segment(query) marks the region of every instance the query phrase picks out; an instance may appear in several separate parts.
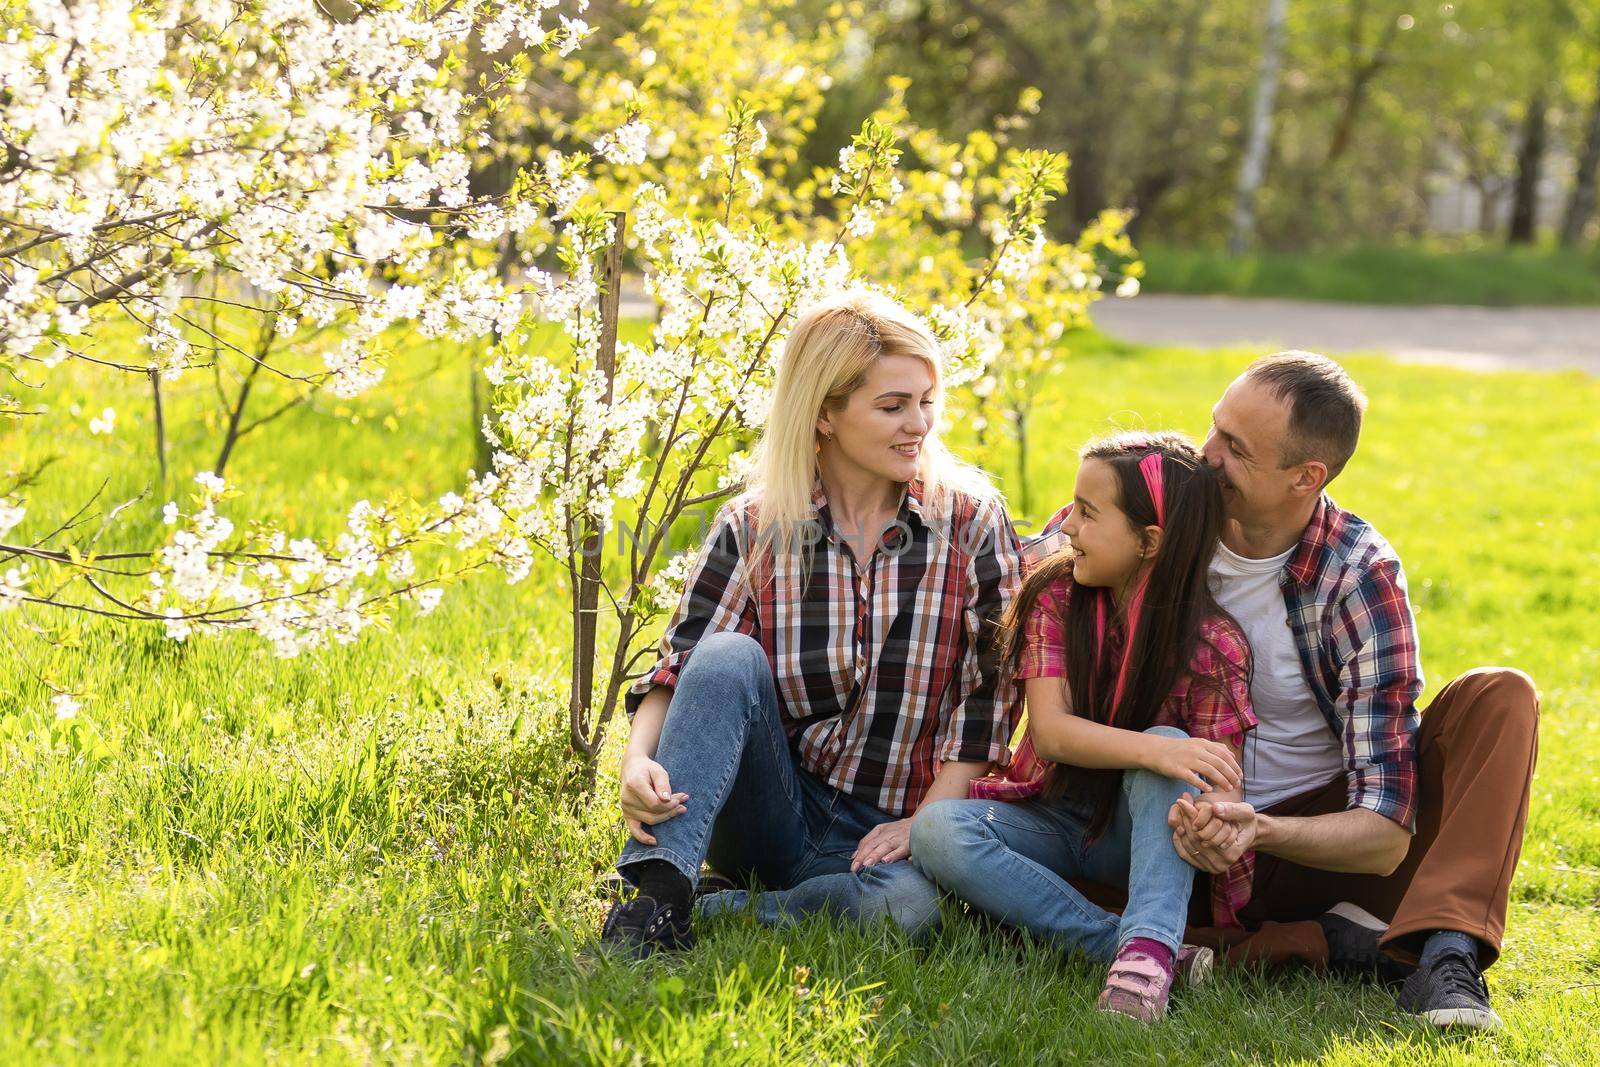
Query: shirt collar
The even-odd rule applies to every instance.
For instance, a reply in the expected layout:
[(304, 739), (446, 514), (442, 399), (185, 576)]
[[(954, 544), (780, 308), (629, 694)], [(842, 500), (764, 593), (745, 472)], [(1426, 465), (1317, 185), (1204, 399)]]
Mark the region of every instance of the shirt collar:
[(1311, 585), (1323, 569), (1327, 557), (1333, 550), (1333, 545), (1342, 524), (1342, 513), (1325, 492), (1320, 498), (1296, 548), (1285, 568), (1294, 581), (1302, 587)]
[[(919, 525), (926, 525), (924, 506), (924, 486), (920, 478), (905, 484), (896, 518), (910, 527), (909, 516), (915, 516)], [(812, 505), (829, 541), (837, 540), (837, 531), (832, 519), (822, 481), (820, 475), (814, 478), (812, 493)]]

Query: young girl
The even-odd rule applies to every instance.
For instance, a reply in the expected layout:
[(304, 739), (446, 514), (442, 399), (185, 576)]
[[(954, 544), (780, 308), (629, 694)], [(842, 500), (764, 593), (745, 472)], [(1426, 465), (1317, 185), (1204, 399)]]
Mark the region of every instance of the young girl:
[[(1195, 870), (1176, 852), (1167, 817), (1180, 796), (1201, 793), (1205, 801), (1239, 799), (1242, 780), (1238, 757), (1244, 731), (1256, 725), (1249, 701), (1248, 649), (1241, 631), (1215, 603), (1207, 586), (1208, 568), (1224, 522), (1220, 484), (1192, 443), (1179, 434), (1119, 434), (1084, 449), (1073, 502), (1045, 531), (1059, 528), (1072, 543), (1046, 557), (1027, 579), (1006, 618), (1006, 652), (1026, 690), (1029, 732), (1005, 775), (977, 780), (968, 800), (944, 801), (922, 808), (912, 826), (912, 854), (923, 872), (979, 910), (1112, 963), (1099, 1007), (1147, 1021), (1162, 1017), (1179, 966), (1194, 981), (1209, 972), (1211, 952), (1181, 945)], [(1249, 899), (1249, 855), (1213, 882), (1213, 908), (1218, 926), (1237, 925), (1233, 913)], [(1088, 901), (1067, 879), (1072, 877), (1127, 888), (1128, 904), (1120, 918)]]

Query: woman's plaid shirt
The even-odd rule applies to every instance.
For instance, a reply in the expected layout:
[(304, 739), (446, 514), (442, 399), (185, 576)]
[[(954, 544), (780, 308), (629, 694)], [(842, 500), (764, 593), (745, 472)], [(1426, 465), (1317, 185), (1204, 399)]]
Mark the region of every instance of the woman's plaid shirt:
[(813, 494), (818, 523), (812, 527), (809, 567), (800, 549), (767, 553), (759, 579), (752, 580), (749, 555), (755, 535), (755, 501), (748, 493), (725, 506), (693, 569), (663, 639), (659, 662), (631, 686), (626, 701), (630, 716), (653, 685), (673, 687), (697, 642), (710, 633), (735, 630), (758, 639), (773, 667), (781, 714), (800, 766), (828, 783), (897, 817), (914, 814), (942, 761), (1004, 762), (1020, 710), (1020, 690), (1003, 671), (994, 633), (1020, 582), (1020, 545), (1002, 505), (954, 493), (944, 516), (925, 506), (919, 482), (912, 482), (904, 495), (896, 520), (863, 567), (835, 526), (819, 482)]

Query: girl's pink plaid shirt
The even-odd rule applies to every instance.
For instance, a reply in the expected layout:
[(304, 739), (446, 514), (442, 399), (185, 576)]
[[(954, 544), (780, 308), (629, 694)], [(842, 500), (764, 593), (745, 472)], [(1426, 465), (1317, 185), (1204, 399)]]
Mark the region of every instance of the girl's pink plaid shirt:
[[(1217, 616), (1206, 619), (1191, 664), (1160, 709), (1152, 725), (1173, 725), (1196, 737), (1236, 743), (1257, 724), (1249, 693), (1249, 646), (1242, 632), (1228, 618)], [(1019, 684), (1030, 678), (1065, 678), (1065, 635), (1061, 620), (1071, 585), (1070, 577), (1045, 590), (1025, 624), (1026, 645), (1015, 678)], [(973, 783), (971, 797), (1021, 801), (1039, 793), (1047, 765), (1025, 739), (1004, 775), (991, 776)], [(1218, 927), (1238, 927), (1237, 912), (1251, 899), (1254, 853), (1246, 853), (1224, 873), (1211, 879), (1213, 917)], [(1115, 629), (1108, 635), (1110, 659), (1116, 663), (1123, 635)]]

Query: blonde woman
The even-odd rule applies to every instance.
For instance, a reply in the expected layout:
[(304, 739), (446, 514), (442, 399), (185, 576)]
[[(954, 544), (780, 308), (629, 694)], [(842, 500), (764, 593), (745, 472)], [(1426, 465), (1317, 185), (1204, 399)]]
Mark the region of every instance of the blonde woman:
[(968, 784), (1002, 759), (1019, 711), (1018, 691), (1003, 673), (992, 633), (1020, 584), (1020, 548), (1004, 508), (982, 474), (957, 462), (936, 435), (941, 399), (941, 356), (937, 342), (915, 316), (882, 295), (860, 292), (840, 295), (802, 313), (782, 353), (771, 410), (746, 492), (721, 510), (663, 639), (660, 660), (626, 695), (633, 727), (620, 766), (621, 805), (631, 834), (617, 869), (639, 892), (612, 907), (601, 943), (636, 957), (692, 945), (691, 906), (702, 860), (764, 891), (728, 890), (701, 898), (700, 914), (750, 907), (766, 923), (827, 911), (862, 922), (887, 918), (915, 936), (938, 920), (937, 890), (910, 864), (909, 819), (924, 803), (967, 796)]

